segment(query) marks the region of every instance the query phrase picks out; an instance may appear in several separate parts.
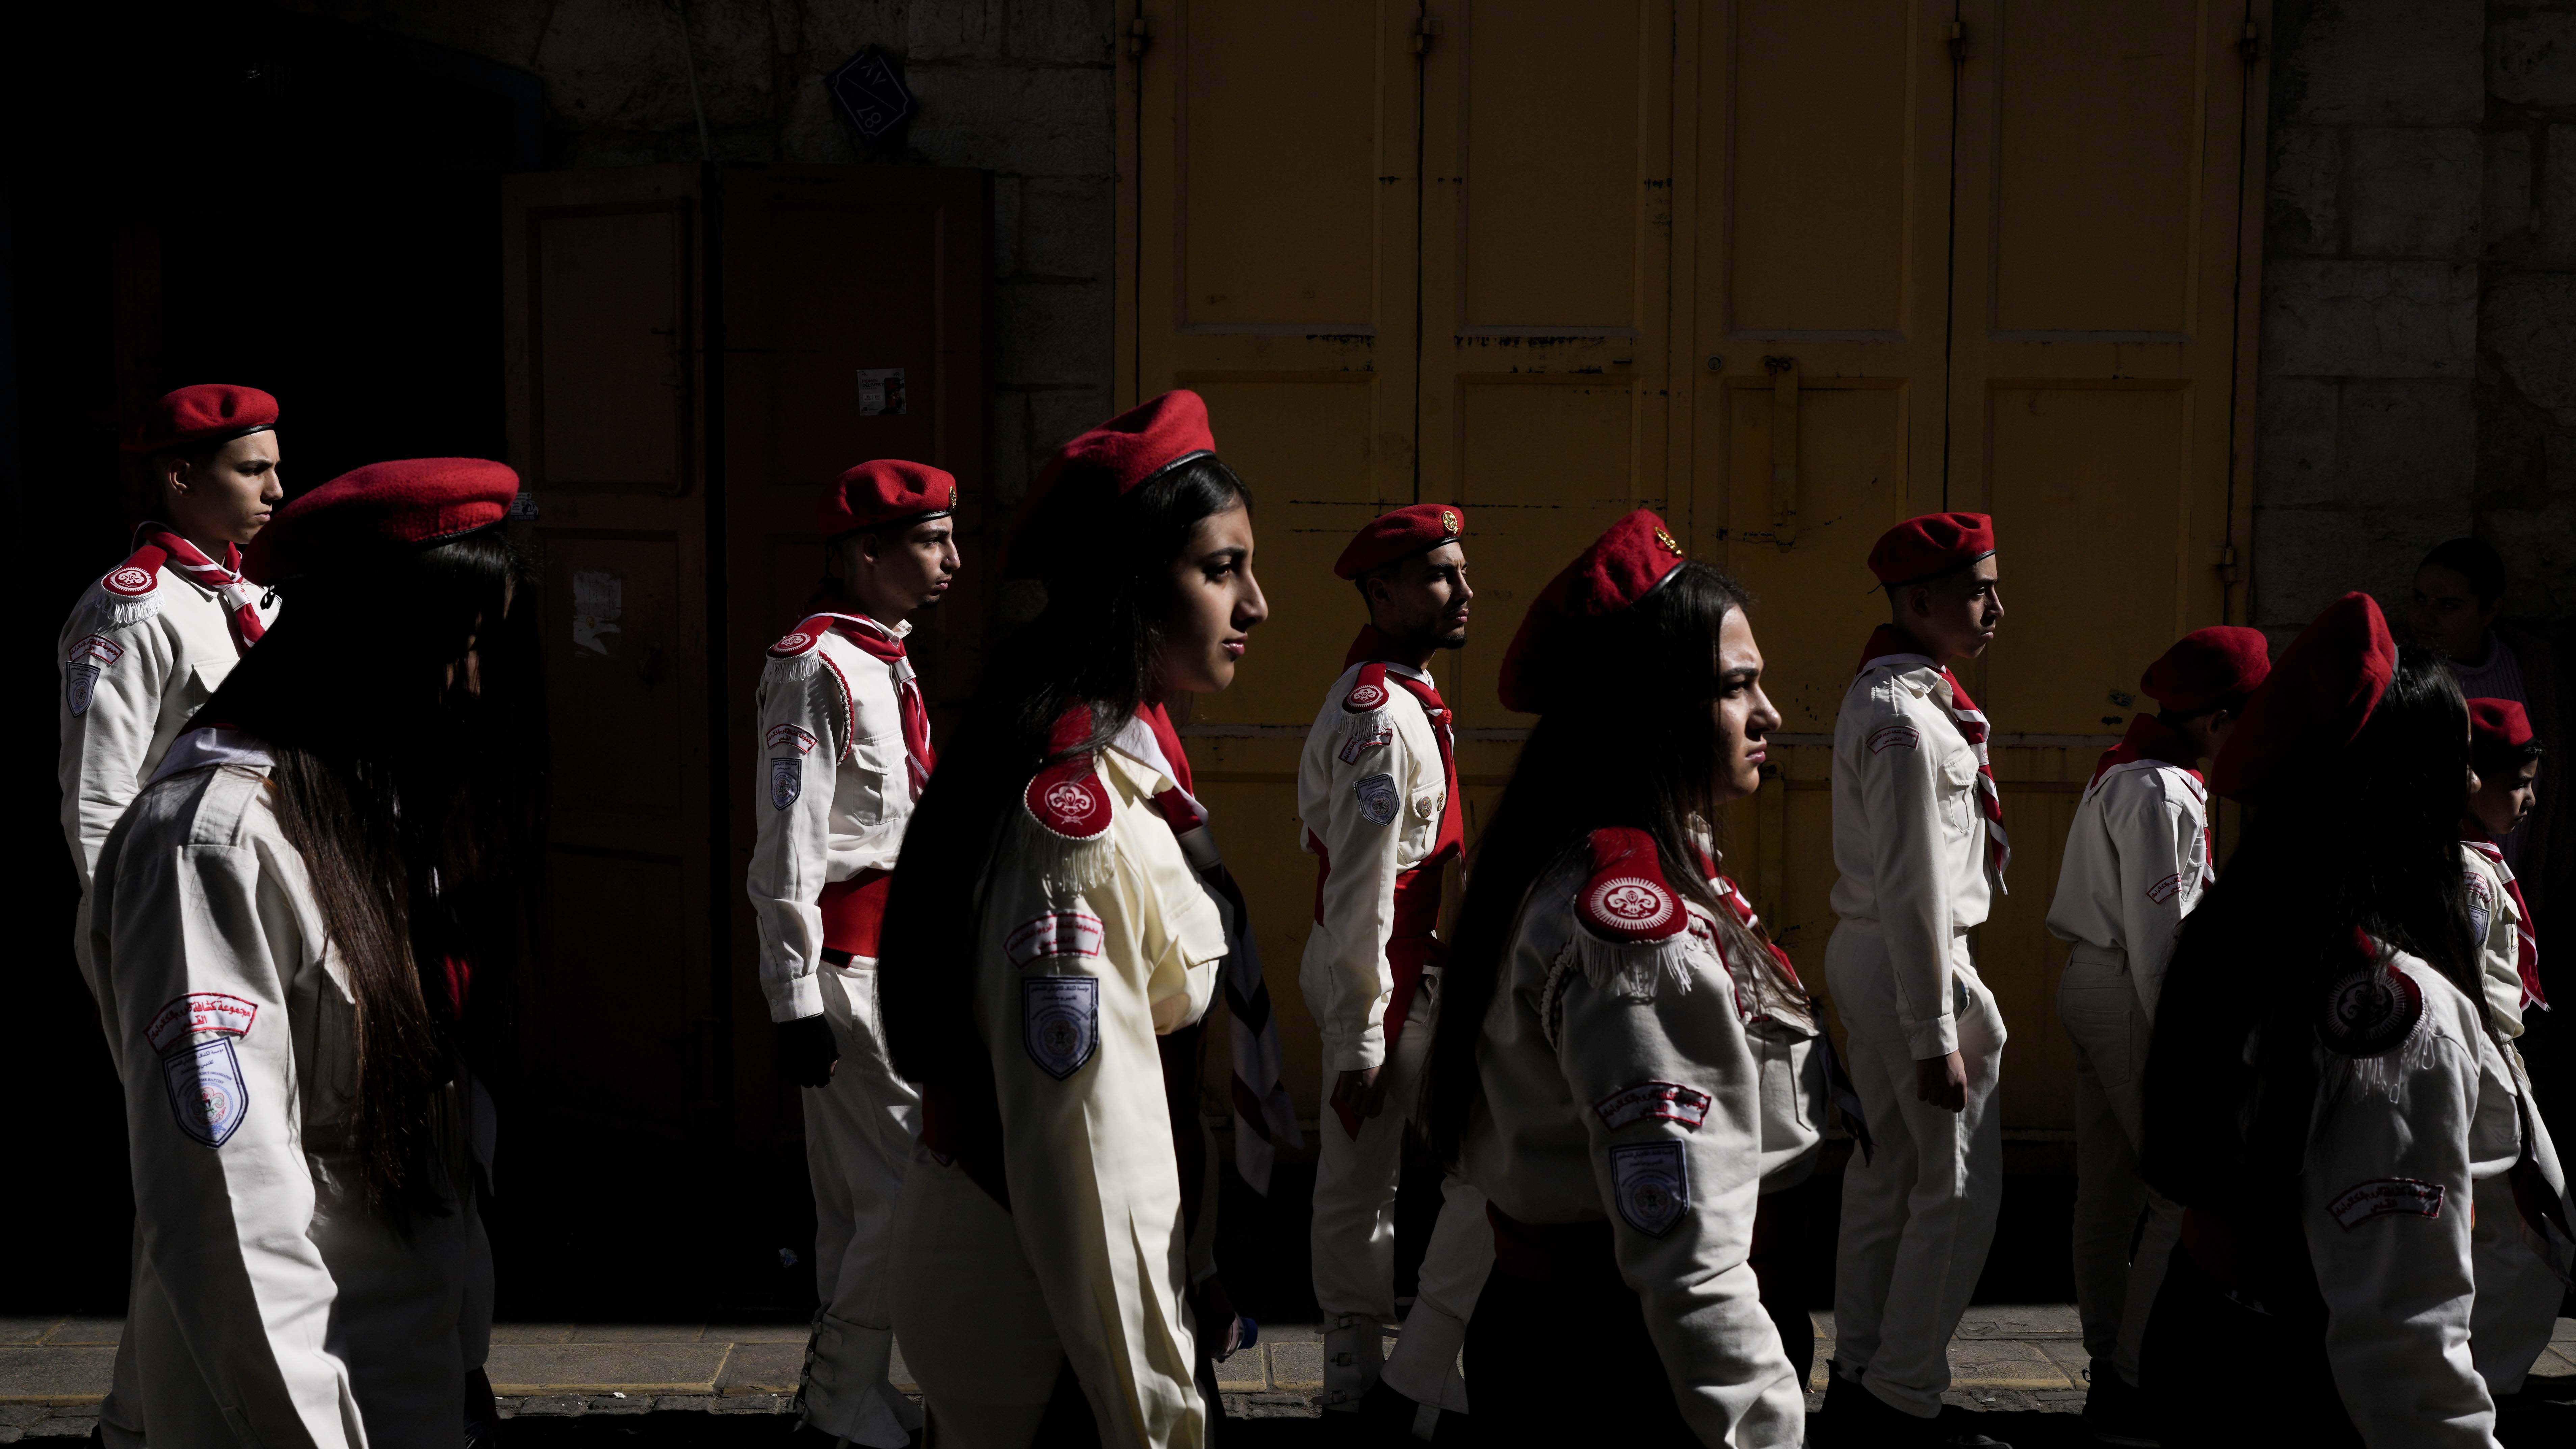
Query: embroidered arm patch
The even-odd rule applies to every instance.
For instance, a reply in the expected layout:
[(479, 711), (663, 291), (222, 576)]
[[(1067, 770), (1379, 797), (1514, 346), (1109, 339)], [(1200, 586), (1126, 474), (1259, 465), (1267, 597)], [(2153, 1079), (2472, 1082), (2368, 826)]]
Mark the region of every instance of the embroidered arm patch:
[(2180, 892), (2183, 886), (2183, 877), (2179, 872), (2156, 882), (2147, 888), (2146, 895), (2150, 901), (2160, 905), (2169, 901)]
[(1055, 1080), (1065, 1080), (1089, 1061), (1098, 1046), (1099, 979), (1087, 976), (1038, 976), (1024, 977), (1024, 1046), (1033, 1062)]
[(1005, 953), (1015, 967), (1024, 967), (1037, 960), (1059, 957), (1098, 957), (1102, 952), (1105, 935), (1101, 919), (1087, 912), (1068, 910), (1042, 912), (1019, 925), (1005, 939)]
[(774, 757), (769, 760), (771, 773), (771, 802), (775, 810), (784, 811), (791, 807), (802, 794), (802, 760), (797, 757)]
[(1684, 1146), (1676, 1140), (1616, 1146), (1609, 1151), (1616, 1205), (1621, 1218), (1634, 1230), (1652, 1237), (1662, 1237), (1688, 1212), (1690, 1198)]
[(2445, 1185), (2394, 1177), (2363, 1181), (2342, 1192), (2328, 1204), (2329, 1210), (2347, 1232), (2374, 1217), (2394, 1214), (2411, 1214), (2430, 1219), (2439, 1218), (2446, 1194)]
[(782, 722), (770, 728), (766, 736), (766, 743), (770, 749), (779, 750), (791, 747), (800, 755), (810, 753), (818, 743), (817, 737), (795, 724)]
[(1917, 749), (1920, 745), (1919, 732), (1911, 724), (1900, 722), (1882, 726), (1866, 737), (1866, 744), (1871, 754), (1877, 754), (1891, 748)]
[(234, 1134), (246, 1116), (247, 1090), (232, 1040), (248, 1032), (258, 1013), (257, 1003), (223, 993), (190, 993), (167, 1002), (147, 1026), (146, 1041), (160, 1055), (166, 1095), (179, 1131), (204, 1146), (218, 1149)]
[(1400, 807), (1400, 795), (1391, 774), (1381, 772), (1363, 778), (1354, 784), (1354, 791), (1362, 817), (1372, 825), (1386, 826), (1394, 819)]
[(1682, 1084), (1649, 1080), (1624, 1087), (1593, 1103), (1593, 1109), (1611, 1131), (1642, 1121), (1672, 1122), (1694, 1132), (1701, 1126), (1712, 1103), (1711, 1096)]
[(1393, 726), (1375, 721), (1375, 729), (1359, 729), (1352, 732), (1339, 752), (1339, 757), (1344, 764), (1355, 764), (1366, 754), (1373, 750), (1386, 747), (1393, 738)]

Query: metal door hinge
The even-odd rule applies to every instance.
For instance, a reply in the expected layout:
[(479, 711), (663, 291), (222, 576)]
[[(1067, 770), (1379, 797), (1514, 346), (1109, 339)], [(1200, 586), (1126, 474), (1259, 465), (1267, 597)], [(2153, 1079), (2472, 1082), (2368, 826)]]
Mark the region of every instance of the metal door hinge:
[(2249, 20), (2245, 24), (2237, 47), (2245, 64), (2250, 66), (2259, 62), (2263, 54), (2260, 28), (2256, 22)]
[(1124, 46), (1126, 56), (1131, 59), (1139, 59), (1148, 49), (1153, 37), (1146, 17), (1140, 13), (1131, 22), (1126, 31)]
[(1410, 36), (1410, 50), (1417, 56), (1426, 55), (1441, 28), (1439, 20), (1426, 15), (1418, 18)]
[(2239, 554), (2231, 543), (2211, 547), (2211, 567), (2222, 574), (2227, 582), (2235, 582), (2238, 577)]
[(1954, 65), (1963, 64), (1968, 57), (1968, 44), (1964, 21), (1953, 20), (1948, 27), (1948, 45)]

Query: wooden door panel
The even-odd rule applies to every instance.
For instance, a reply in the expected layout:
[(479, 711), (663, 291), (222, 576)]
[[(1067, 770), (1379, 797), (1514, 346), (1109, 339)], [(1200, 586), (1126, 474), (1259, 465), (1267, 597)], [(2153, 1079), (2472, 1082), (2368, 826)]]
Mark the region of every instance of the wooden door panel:
[(693, 199), (677, 198), (620, 205), (529, 208), (525, 232), (529, 346), (536, 363), (527, 397), (529, 484), (545, 489), (680, 493), (692, 474), (690, 355)]
[(693, 754), (693, 702), (683, 698), (683, 638), (694, 636), (680, 577), (680, 538), (674, 533), (564, 529), (540, 525), (536, 531), (547, 567), (544, 585), (547, 628), (542, 644), (548, 680), (560, 686), (551, 701), (551, 776), (556, 811), (651, 822), (664, 851), (678, 850), (686, 803), (680, 792), (637, 790), (636, 781), (663, 776)]
[[(933, 207), (819, 203), (790, 194), (729, 237), (728, 265), (774, 282), (754, 293), (758, 311), (735, 308), (737, 335), (728, 385), (743, 392), (738, 416), (750, 429), (734, 446), (743, 486), (786, 494), (807, 516), (823, 485), (858, 461), (889, 457), (939, 463), (954, 447), (943, 447), (943, 410), (953, 405), (941, 369), (941, 213)], [(901, 369), (900, 411), (883, 395), (866, 403), (888, 411), (864, 411), (859, 373)], [(980, 416), (972, 399), (955, 404)]]

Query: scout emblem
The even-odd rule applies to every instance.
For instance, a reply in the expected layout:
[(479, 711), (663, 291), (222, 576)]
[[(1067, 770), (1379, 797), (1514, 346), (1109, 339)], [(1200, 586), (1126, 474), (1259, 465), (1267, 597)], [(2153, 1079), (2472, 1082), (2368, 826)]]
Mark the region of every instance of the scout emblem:
[(1354, 789), (1363, 818), (1373, 825), (1385, 826), (1395, 818), (1399, 808), (1399, 793), (1390, 774), (1381, 772), (1363, 778), (1355, 784)]
[(1685, 1213), (1690, 1205), (1683, 1145), (1675, 1140), (1614, 1146), (1609, 1150), (1614, 1179), (1614, 1195), (1621, 1218), (1631, 1227), (1649, 1236), (1662, 1237)]
[(147, 1027), (147, 1041), (160, 1056), (165, 1087), (176, 1125), (185, 1135), (212, 1149), (223, 1146), (246, 1116), (247, 1092), (232, 1040), (247, 1033), (258, 1012), (256, 1003), (221, 993), (192, 993), (167, 1003)]
[(771, 800), (775, 810), (784, 811), (794, 804), (801, 794), (802, 782), (802, 764), (799, 758), (774, 758), (770, 759), (771, 771)]
[(1024, 979), (1024, 1046), (1032, 1060), (1053, 1079), (1065, 1080), (1090, 1060), (1098, 1044), (1099, 979), (1086, 976), (1035, 976)]

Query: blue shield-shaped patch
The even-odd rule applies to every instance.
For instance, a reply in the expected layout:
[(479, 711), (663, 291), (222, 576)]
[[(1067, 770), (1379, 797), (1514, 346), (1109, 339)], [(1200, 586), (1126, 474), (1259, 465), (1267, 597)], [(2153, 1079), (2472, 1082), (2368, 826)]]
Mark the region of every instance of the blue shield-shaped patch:
[(1057, 1080), (1064, 1080), (1091, 1060), (1098, 1043), (1099, 979), (1086, 976), (1041, 976), (1024, 977), (1024, 1045), (1030, 1057), (1041, 1069)]
[(162, 1058), (165, 1086), (177, 1126), (183, 1133), (209, 1147), (221, 1147), (237, 1129), (246, 1115), (247, 1093), (230, 1036), (191, 1039)]
[(66, 701), (70, 713), (75, 716), (83, 715), (92, 701), (95, 685), (100, 673), (99, 666), (90, 662), (75, 661), (66, 665)]
[(1399, 807), (1399, 794), (1390, 773), (1375, 773), (1360, 780), (1353, 786), (1362, 817), (1372, 825), (1385, 826), (1394, 819)]
[(1649, 1236), (1662, 1237), (1689, 1209), (1689, 1195), (1684, 1147), (1677, 1140), (1617, 1146), (1610, 1149), (1616, 1204), (1623, 1220), (1636, 1230)]
[(772, 758), (770, 762), (772, 782), (771, 797), (774, 809), (781, 811), (788, 809), (800, 796), (802, 785), (802, 760), (795, 758)]

